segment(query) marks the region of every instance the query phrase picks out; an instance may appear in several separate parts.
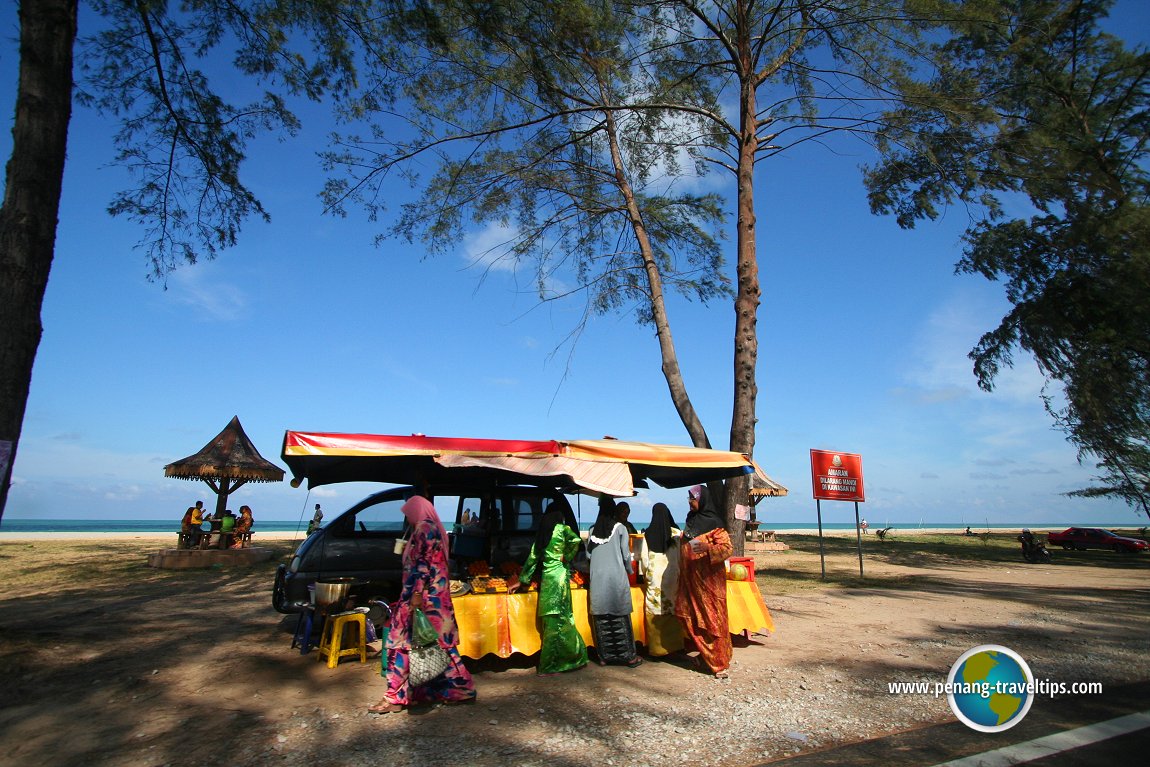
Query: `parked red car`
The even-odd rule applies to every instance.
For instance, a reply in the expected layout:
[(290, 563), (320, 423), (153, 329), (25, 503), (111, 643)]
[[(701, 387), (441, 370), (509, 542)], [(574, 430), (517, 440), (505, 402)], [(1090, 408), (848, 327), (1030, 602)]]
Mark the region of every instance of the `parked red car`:
[(1099, 528), (1072, 527), (1060, 533), (1049, 533), (1048, 540), (1050, 545), (1059, 545), (1068, 550), (1103, 549), (1119, 552), (1134, 553), (1150, 549), (1150, 545), (1144, 540), (1120, 536), (1108, 530)]

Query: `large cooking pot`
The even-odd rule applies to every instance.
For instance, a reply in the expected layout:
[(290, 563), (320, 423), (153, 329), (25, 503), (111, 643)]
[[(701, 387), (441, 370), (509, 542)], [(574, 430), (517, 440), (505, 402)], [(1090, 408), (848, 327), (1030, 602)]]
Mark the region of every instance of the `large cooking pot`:
[(343, 578), (332, 578), (316, 582), (314, 596), (317, 609), (324, 611), (332, 607), (339, 609), (347, 599), (351, 587), (356, 579), (349, 577)]

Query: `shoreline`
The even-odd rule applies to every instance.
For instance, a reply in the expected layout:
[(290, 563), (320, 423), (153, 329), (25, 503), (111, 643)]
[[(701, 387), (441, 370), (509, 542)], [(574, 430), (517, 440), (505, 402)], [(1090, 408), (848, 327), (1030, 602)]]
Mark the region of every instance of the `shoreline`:
[[(0, 542), (85, 540), (100, 541), (174, 541), (177, 532), (66, 532), (62, 531), (44, 532), (0, 532)], [(965, 527), (910, 527), (902, 528), (892, 525), (891, 536), (896, 537), (910, 537), (922, 535), (940, 535), (951, 534), (963, 536)], [(258, 541), (302, 541), (307, 536), (293, 531), (254, 531), (252, 544), (258, 546)], [(783, 540), (789, 535), (818, 535), (817, 527), (810, 528), (780, 529), (775, 531), (776, 537)], [(855, 537), (855, 531), (848, 529), (823, 529), (823, 537)], [(991, 534), (1018, 534), (1023, 528), (993, 528)], [(1035, 533), (1046, 533), (1063, 529), (1058, 527), (1031, 527)], [(875, 528), (871, 527), (863, 539), (877, 539)], [(975, 535), (987, 531), (975, 530), (972, 525), (972, 531)], [(759, 530), (770, 530), (764, 526)]]
[[(83, 540), (102, 541), (125, 541), (136, 540), (159, 541), (165, 540), (172, 543), (174, 549), (177, 532), (72, 532), (64, 531), (42, 532), (8, 532), (0, 531), (0, 542), (43, 541)], [(273, 541), (296, 540), (301, 541), (307, 536), (291, 531), (273, 531), (261, 532), (255, 531), (251, 542), (257, 547), (259, 541)]]

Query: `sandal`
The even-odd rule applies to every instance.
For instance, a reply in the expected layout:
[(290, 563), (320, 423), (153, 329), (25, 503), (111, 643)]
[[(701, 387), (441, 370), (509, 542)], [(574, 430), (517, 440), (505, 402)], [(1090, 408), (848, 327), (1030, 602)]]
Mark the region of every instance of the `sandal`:
[(404, 708), (403, 705), (387, 703), (386, 701), (382, 701), (368, 708), (368, 712), (374, 714), (382, 714), (403, 712)]
[(643, 658), (637, 656), (625, 665), (630, 668), (636, 668), (644, 663)]

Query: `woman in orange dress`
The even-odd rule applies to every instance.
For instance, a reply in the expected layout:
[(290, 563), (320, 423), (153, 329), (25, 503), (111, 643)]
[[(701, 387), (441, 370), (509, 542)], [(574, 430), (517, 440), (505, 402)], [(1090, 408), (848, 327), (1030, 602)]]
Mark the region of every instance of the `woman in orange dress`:
[(679, 587), (675, 607), (675, 614), (683, 625), (684, 634), (700, 652), (695, 661), (699, 668), (721, 678), (727, 677), (732, 655), (732, 650), (727, 609), (725, 560), (733, 554), (733, 546), (720, 514), (714, 506), (706, 486), (696, 485), (689, 490), (690, 511), (687, 516), (680, 551)]
[(240, 516), (236, 521), (232, 533), (232, 543), (230, 547), (233, 549), (240, 549), (243, 545), (243, 538), (244, 534), (250, 533), (254, 524), (254, 520), (252, 512), (249, 506), (243, 505), (240, 509)]

